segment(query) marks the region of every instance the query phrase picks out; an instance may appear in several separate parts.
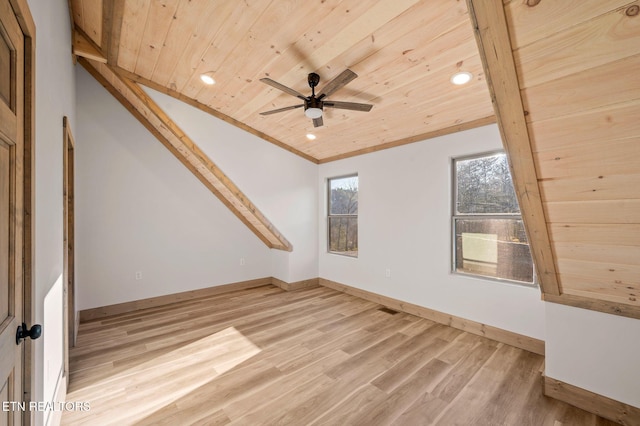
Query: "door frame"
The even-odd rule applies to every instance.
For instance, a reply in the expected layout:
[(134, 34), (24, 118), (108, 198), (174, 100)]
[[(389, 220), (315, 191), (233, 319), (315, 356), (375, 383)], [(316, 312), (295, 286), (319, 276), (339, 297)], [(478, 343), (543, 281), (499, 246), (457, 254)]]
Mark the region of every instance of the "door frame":
[[(24, 103), (24, 125), (23, 202), (24, 206), (23, 227), (23, 249), (24, 259), (23, 278), (23, 322), (33, 324), (35, 317), (35, 308), (33, 295), (35, 294), (33, 267), (35, 248), (34, 232), (35, 228), (35, 182), (34, 178), (35, 158), (35, 57), (36, 53), (35, 24), (26, 0), (9, 0), (24, 36)], [(24, 401), (32, 401), (32, 392), (35, 386), (34, 344), (31, 339), (26, 339), (23, 343), (23, 383)], [(27, 410), (23, 414), (23, 425), (29, 425), (34, 424), (34, 413)]]
[(68, 117), (64, 115), (63, 120), (63, 239), (64, 243), (63, 250), (63, 284), (64, 306), (64, 374), (68, 387), (69, 377), (69, 354), (70, 348), (75, 346), (77, 329), (76, 324), (75, 301), (75, 209), (74, 205), (75, 193), (74, 179), (75, 175), (75, 144)]

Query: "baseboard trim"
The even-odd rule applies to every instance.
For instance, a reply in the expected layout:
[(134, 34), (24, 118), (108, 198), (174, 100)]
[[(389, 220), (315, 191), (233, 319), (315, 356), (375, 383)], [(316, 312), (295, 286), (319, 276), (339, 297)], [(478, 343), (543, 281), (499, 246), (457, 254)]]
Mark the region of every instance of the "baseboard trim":
[(141, 310), (141, 309), (152, 308), (177, 302), (215, 295), (233, 291), (248, 289), (272, 284), (274, 278), (270, 277), (256, 279), (216, 286), (195, 290), (160, 296), (127, 302), (95, 308), (88, 309), (80, 311), (80, 322), (85, 322), (104, 318), (109, 316)]
[(377, 303), (381, 304), (396, 310), (411, 314), (459, 329), (474, 334), (479, 335), (516, 347), (544, 356), (544, 351), (545, 345), (544, 341), (520, 334), (441, 312), (367, 291), (325, 279), (319, 278), (320, 285)]
[(319, 278), (315, 278), (289, 283), (274, 277), (272, 277), (272, 284), (286, 291), (292, 291), (302, 289), (318, 287), (320, 286), (319, 282)]
[(609, 398), (555, 379), (542, 375), (543, 395), (551, 397), (624, 425), (640, 425), (640, 408), (635, 407)]
[(424, 318), (468, 332), (479, 335), (544, 356), (544, 341), (466, 319), (370, 292), (322, 278), (315, 278), (289, 283), (274, 277), (267, 277), (258, 279), (233, 283), (201, 289), (116, 304), (79, 311), (80, 322), (86, 322), (124, 313), (166, 305), (172, 303), (257, 287), (268, 285), (274, 285), (286, 291), (323, 286), (362, 298), (388, 307)]

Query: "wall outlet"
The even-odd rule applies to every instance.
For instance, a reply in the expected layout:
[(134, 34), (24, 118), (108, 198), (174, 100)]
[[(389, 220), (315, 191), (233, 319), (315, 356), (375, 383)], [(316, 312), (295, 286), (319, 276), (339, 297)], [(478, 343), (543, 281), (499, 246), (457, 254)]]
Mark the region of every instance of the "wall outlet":
[(246, 258), (242, 257), (240, 259), (240, 266), (244, 266), (246, 264), (245, 259)]
[(390, 278), (391, 276), (391, 271), (388, 267), (385, 271), (385, 276), (386, 278)]
[(135, 271), (135, 280), (142, 280), (142, 273), (141, 271), (137, 271), (136, 273)]

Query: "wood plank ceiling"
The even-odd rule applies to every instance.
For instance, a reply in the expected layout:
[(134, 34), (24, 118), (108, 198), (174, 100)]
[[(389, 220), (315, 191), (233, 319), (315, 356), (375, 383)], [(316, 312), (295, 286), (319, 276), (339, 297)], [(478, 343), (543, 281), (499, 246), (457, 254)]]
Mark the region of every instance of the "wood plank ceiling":
[[(543, 212), (539, 214), (523, 209), (523, 215), (535, 232), (548, 232), (558, 282), (542, 290), (545, 300), (632, 317), (640, 319), (640, 114), (640, 1), (618, 0), (577, 0), (557, 2), (512, 0), (490, 4), (481, 0), (468, 0), (478, 28), (478, 38), (487, 59), (488, 78), (496, 104), (505, 146), (512, 160), (528, 152), (532, 160), (538, 188), (530, 190), (523, 181), (518, 182), (521, 201), (538, 193)], [(501, 48), (507, 48), (501, 66), (492, 63), (492, 57)], [(514, 96), (521, 99), (519, 110), (508, 103)], [(499, 95), (511, 80), (514, 90)], [(517, 134), (520, 119), (525, 130)], [(502, 28), (505, 37), (496, 36)]]
[[(253, 0), (249, 1), (121, 0), (104, 3), (100, 0), (71, 0), (75, 25), (107, 56), (111, 67), (129, 78), (184, 100), (315, 162), (323, 162), (494, 122), (494, 115), (466, 6), (463, 1), (431, 0), (364, 1), (360, 0)], [(302, 103), (295, 98), (259, 81), (262, 77), (269, 77), (305, 95), (310, 94), (307, 73), (316, 72), (321, 76), (320, 89), (347, 67), (360, 76), (328, 98), (334, 100), (374, 104), (370, 112), (324, 109), (324, 126), (315, 128), (300, 108), (275, 115), (261, 116), (259, 112)], [(458, 71), (467, 71), (473, 74), (472, 82), (464, 86), (452, 86), (449, 78)], [(199, 75), (210, 71), (217, 83), (211, 87), (202, 83)], [(310, 142), (305, 135), (310, 132), (318, 137)]]
[[(114, 72), (182, 100), (318, 164), (493, 122), (493, 99), (541, 281), (544, 299), (640, 319), (640, 124), (640, 0), (568, 0), (560, 2), (533, 0), (471, 0), (463, 1), (437, 0), (356, 1), (352, 0), (264, 0), (228, 1), (71, 0), (76, 29), (103, 55)], [(370, 113), (326, 109), (323, 127), (315, 129), (300, 109), (264, 117), (258, 113), (299, 103), (297, 99), (259, 81), (266, 76), (307, 95), (310, 91), (305, 80), (309, 71), (321, 74), (320, 88), (348, 67), (360, 76), (329, 99), (374, 104)], [(469, 71), (474, 77), (470, 84), (458, 87), (450, 84), (450, 76), (458, 71)], [(198, 76), (211, 71), (218, 84), (205, 87)], [(314, 142), (304, 138), (309, 131), (318, 135)], [(491, 92), (484, 77), (487, 71)]]

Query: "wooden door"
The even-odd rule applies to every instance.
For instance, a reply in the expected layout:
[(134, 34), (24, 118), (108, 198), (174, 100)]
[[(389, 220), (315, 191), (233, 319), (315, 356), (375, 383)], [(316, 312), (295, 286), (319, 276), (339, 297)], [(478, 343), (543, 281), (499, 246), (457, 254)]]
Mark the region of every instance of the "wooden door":
[[(8, 0), (0, 0), (0, 390), (0, 400), (18, 403), (23, 401), (23, 345), (16, 345), (16, 331), (23, 319), (23, 277), (24, 165), (24, 37), (20, 26)], [(8, 411), (0, 410), (0, 425), (22, 424), (22, 412), (15, 406), (10, 406)]]
[(65, 370), (64, 370), (67, 382), (69, 378), (69, 349), (75, 345), (76, 336), (75, 307), (75, 225), (74, 193), (75, 191), (74, 182), (75, 169), (74, 154), (74, 140), (72, 135), (68, 118), (65, 116), (63, 119), (63, 200), (63, 216), (64, 222), (63, 226), (64, 248), (64, 271), (63, 269), (65, 302), (66, 306), (64, 319), (65, 325), (65, 343), (64, 350)]

